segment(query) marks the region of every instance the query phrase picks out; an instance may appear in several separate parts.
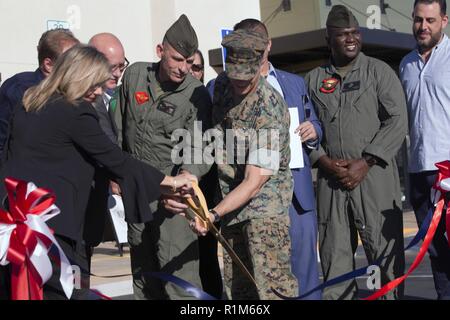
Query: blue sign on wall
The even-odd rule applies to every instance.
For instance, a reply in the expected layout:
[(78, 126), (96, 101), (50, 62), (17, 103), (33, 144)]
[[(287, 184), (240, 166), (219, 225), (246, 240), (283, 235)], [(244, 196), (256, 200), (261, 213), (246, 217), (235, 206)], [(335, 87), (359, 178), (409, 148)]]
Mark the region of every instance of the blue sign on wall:
[(47, 30), (62, 29), (70, 29), (70, 27), (69, 22), (65, 21), (53, 20), (48, 20), (47, 23)]
[[(222, 39), (227, 35), (233, 32), (233, 30), (227, 29), (222, 29), (221, 31), (221, 35)], [(222, 46), (222, 50), (223, 66), (223, 70), (225, 70), (226, 51), (227, 50), (223, 47)]]

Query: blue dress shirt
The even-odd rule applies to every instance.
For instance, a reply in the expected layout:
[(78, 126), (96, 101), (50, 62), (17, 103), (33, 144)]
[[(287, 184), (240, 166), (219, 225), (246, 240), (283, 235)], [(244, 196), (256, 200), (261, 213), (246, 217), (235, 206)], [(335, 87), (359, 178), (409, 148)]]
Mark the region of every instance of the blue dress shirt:
[(450, 139), (448, 134), (450, 126), (450, 43), (448, 38), (445, 34), (439, 44), (433, 49), (428, 62), (424, 62), (417, 48), (404, 57), (400, 65), (400, 77), (406, 95), (409, 117), (410, 152), (409, 171), (414, 173), (437, 170), (435, 163), (450, 159)]

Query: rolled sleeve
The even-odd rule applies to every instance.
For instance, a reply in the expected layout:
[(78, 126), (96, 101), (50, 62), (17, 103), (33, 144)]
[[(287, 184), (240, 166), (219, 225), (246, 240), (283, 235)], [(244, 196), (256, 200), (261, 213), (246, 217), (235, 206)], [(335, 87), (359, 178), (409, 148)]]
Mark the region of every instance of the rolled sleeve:
[(321, 145), (318, 146), (320, 147), (316, 150), (312, 150), (309, 155), (311, 163), (311, 166), (314, 166), (317, 162), (322, 156), (326, 156), (327, 155), (325, 151)]
[(276, 172), (279, 170), (280, 164), (280, 152), (276, 150), (272, 150), (264, 148), (260, 148), (249, 153), (247, 164), (256, 166), (261, 168), (270, 170)]

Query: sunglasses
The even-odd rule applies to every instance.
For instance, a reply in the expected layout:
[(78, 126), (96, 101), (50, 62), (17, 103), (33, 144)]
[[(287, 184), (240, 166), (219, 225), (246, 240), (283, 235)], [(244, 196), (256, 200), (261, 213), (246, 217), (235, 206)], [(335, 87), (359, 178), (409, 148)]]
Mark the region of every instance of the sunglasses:
[(193, 70), (191, 71), (198, 72), (203, 71), (203, 65), (199, 64), (193, 64), (191, 68)]

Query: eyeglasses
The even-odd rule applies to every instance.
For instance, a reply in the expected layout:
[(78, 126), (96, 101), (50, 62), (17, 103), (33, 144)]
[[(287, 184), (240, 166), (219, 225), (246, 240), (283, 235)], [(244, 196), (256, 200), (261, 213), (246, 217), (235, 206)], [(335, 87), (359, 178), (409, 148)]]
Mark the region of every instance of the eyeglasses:
[(111, 72), (113, 73), (117, 71), (118, 70), (120, 70), (120, 72), (123, 72), (129, 65), (130, 64), (126, 57), (124, 61), (124, 62), (120, 64), (112, 65), (111, 68)]
[(90, 94), (92, 94), (100, 88), (101, 88), (103, 92), (104, 90), (105, 92), (106, 88), (105, 82), (101, 82), (101, 83), (96, 84), (90, 87), (87, 92), (88, 96)]
[(203, 65), (201, 64), (193, 64), (191, 68), (193, 70), (191, 71), (198, 72), (203, 71)]

